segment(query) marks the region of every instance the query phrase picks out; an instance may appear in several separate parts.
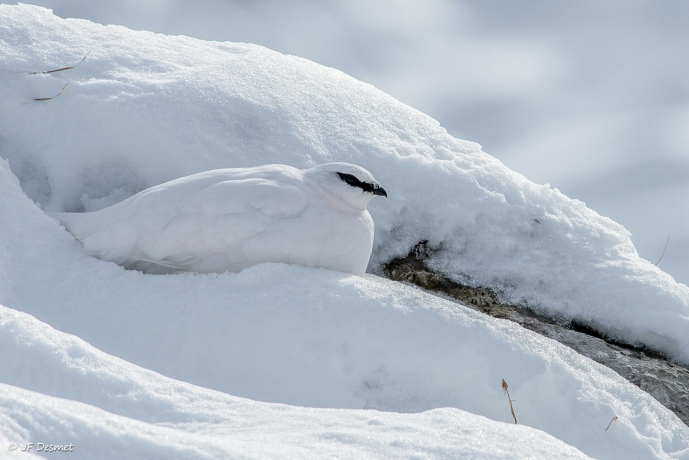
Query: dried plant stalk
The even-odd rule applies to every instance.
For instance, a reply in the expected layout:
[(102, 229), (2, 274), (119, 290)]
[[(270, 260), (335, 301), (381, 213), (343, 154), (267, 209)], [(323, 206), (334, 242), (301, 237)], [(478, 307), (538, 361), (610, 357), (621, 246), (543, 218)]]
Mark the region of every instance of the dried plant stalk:
[(659, 263), (662, 259), (665, 253), (669, 242), (670, 234), (669, 232), (667, 239), (665, 247), (663, 252), (659, 260), (655, 264), (655, 266), (658, 266)]
[(65, 90), (69, 83), (69, 80), (58, 94), (52, 97), (46, 98), (36, 98), (33, 100), (40, 101), (44, 101), (51, 100), (57, 97), (62, 94)]
[(610, 427), (614, 421), (618, 420), (618, 417), (616, 416), (614, 416), (612, 420), (610, 422), (608, 426), (605, 431), (607, 432)]
[(90, 50), (82, 59), (80, 62), (73, 66), (70, 66), (58, 69), (40, 72), (32, 72), (32, 74), (47, 74), (68, 70), (73, 69), (77, 67), (83, 63), (83, 62), (90, 53)]
[(508, 397), (509, 403), (510, 401), (510, 406), (511, 412), (515, 422), (515, 424), (517, 424), (517, 420), (513, 407), (511, 398), (510, 398), (508, 390), (508, 385), (503, 378), (502, 383), (502, 387), (505, 393)]

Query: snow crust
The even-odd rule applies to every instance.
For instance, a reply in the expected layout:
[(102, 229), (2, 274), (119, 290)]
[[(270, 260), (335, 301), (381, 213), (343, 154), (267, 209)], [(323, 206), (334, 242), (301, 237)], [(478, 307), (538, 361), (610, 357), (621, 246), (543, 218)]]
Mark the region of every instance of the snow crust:
[[(689, 364), (689, 289), (638, 255), (625, 229), (548, 186), (537, 186), (480, 150), (480, 145), (452, 138), (435, 120), (336, 70), (249, 44), (207, 42), (94, 24), (83, 20), (61, 19), (38, 7), (1, 5), (0, 35), (3, 85), (0, 89), (0, 156), (7, 160), (28, 196), (47, 211), (95, 210), (111, 205), (143, 189), (182, 176), (210, 169), (278, 163), (304, 168), (334, 160), (358, 164), (372, 172), (389, 192), (390, 199), (371, 202), (370, 210), (377, 228), (369, 271), (376, 272), (384, 261), (406, 254), (413, 245), (424, 239), (436, 250), (431, 265), (465, 283), (496, 287), (512, 302), (524, 301), (553, 315), (583, 322), (619, 340), (648, 346)], [(89, 56), (79, 68), (63, 72), (33, 75), (28, 72), (50, 70), (77, 63), (89, 51)], [(32, 99), (56, 95), (69, 79), (69, 86), (59, 98), (41, 103)]]
[[(348, 161), (370, 169), (391, 197), (369, 205), (377, 230), (371, 270), (426, 238), (435, 249), (433, 265), (460, 280), (502, 288), (506, 297), (591, 323), (630, 342), (643, 342), (689, 363), (689, 291), (648, 262), (639, 259), (624, 229), (554, 190), (532, 184), (480, 150), (478, 145), (451, 138), (434, 120), (337, 71), (251, 45), (207, 42), (57, 18), (41, 7), (0, 5), (0, 105), (0, 183), (0, 304), (0, 433), (0, 438), (38, 442), (49, 433), (55, 443), (82, 441), (84, 459), (98, 446), (107, 446), (102, 458), (249, 457), (348, 457), (585, 458), (689, 458), (689, 429), (658, 402), (611, 371), (558, 344), (505, 321), (488, 318), (450, 302), (372, 275), (360, 277), (287, 265), (259, 265), (237, 274), (156, 276), (139, 273), (89, 257), (69, 233), (42, 211), (97, 210), (165, 180), (213, 168), (282, 163), (302, 168), (329, 161)], [(514, 426), (500, 382), (507, 380), (521, 426)], [(78, 69), (50, 74), (28, 74), (76, 63), (90, 49), (90, 55)], [(59, 92), (68, 77), (71, 83), (62, 95), (52, 101), (33, 101)], [(604, 432), (613, 415), (620, 419)]]
[(499, 459), (532, 459), (539, 458), (584, 459), (589, 457), (540, 430), (495, 421), (457, 409), (439, 409), (419, 414), (402, 414), (364, 410), (313, 409), (251, 401), (166, 378), (96, 350), (80, 339), (57, 331), (26, 314), (0, 306), (0, 339), (3, 344), (0, 355), (7, 366), (0, 369), (2, 380), (16, 385), (0, 384), (0, 437), (14, 443), (21, 446), (32, 440), (49, 444), (58, 440), (74, 446), (70, 458), (243, 458), (411, 458), (418, 456), (438, 458)]
[[(452, 406), (508, 424), (512, 419), (500, 383), (507, 380), (521, 424), (537, 428), (596, 458), (689, 458), (689, 428), (654, 399), (609, 370), (559, 344), (506, 321), (497, 320), (410, 287), (369, 275), (364, 278), (335, 272), (278, 264), (258, 265), (238, 274), (149, 276), (89, 257), (66, 231), (29, 200), (5, 163), (0, 168), (0, 215), (6, 216), (1, 227), (3, 296), (13, 308), (5, 311), (1, 382), (97, 406), (109, 412), (163, 424), (164, 405), (147, 404), (143, 395), (151, 374), (139, 371), (123, 385), (116, 377), (132, 374), (120, 365), (100, 364), (88, 357), (96, 352), (78, 339), (57, 332), (15, 310), (23, 310), (59, 330), (76, 335), (98, 349), (163, 375), (237, 396), (302, 406), (413, 412)], [(614, 434), (603, 430), (614, 415), (619, 417)], [(61, 351), (45, 345), (47, 335), (60, 345)], [(131, 392), (134, 402), (127, 403), (122, 394)], [(329, 412), (326, 419), (337, 419), (336, 412)], [(252, 435), (263, 436), (258, 425)]]

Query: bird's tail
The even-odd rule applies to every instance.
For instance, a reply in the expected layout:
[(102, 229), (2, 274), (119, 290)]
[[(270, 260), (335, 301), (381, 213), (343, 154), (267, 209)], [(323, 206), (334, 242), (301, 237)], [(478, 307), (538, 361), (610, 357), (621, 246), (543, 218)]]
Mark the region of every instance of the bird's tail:
[(55, 212), (46, 212), (47, 215), (56, 219), (71, 233), (79, 240), (83, 242), (83, 239), (90, 235), (96, 230), (93, 226), (93, 221), (90, 217), (90, 213)]

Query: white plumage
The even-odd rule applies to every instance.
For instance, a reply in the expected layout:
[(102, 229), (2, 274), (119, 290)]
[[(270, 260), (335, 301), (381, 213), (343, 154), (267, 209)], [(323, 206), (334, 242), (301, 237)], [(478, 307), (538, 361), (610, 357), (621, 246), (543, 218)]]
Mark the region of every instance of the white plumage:
[(373, 243), (374, 223), (366, 208), (369, 201), (376, 195), (387, 196), (386, 192), (368, 171), (355, 165), (344, 163), (330, 163), (303, 170), (284, 165), (267, 165), (258, 167), (213, 170), (177, 179), (145, 190), (119, 203), (96, 212), (78, 213), (51, 213), (83, 244), (86, 251), (95, 257), (148, 273), (172, 273), (181, 271), (208, 272), (238, 271), (259, 263), (276, 262), (324, 268), (362, 275), (367, 267)]

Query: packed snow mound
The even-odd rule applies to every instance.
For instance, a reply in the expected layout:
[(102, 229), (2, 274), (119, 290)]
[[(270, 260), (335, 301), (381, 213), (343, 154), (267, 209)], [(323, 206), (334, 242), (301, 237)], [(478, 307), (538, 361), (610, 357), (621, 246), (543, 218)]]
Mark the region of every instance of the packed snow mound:
[[(3, 448), (13, 443), (23, 450), (31, 440), (43, 440), (34, 442), (30, 453), (20, 452), (21, 458), (37, 459), (63, 452), (45, 452), (46, 446), (69, 446), (69, 459), (156, 459), (167, 460), (210, 459), (267, 459), (375, 458), (380, 459), (411, 458), (459, 458), (473, 460), (590, 459), (584, 453), (542, 432), (529, 427), (515, 427), (454, 409), (443, 409), (411, 416), (363, 411), (312, 410), (256, 403), (242, 408), (243, 419), (233, 414), (209, 421), (206, 414), (189, 413), (189, 423), (146, 423), (109, 413), (85, 404), (46, 396), (0, 383), (0, 404), (5, 415), (0, 421), (0, 442)], [(198, 399), (194, 402), (205, 404), (215, 403), (226, 409), (232, 405), (222, 398)], [(65, 444), (57, 444), (56, 440), (70, 440)], [(170, 406), (178, 401), (164, 401)]]
[(588, 459), (580, 451), (537, 429), (498, 422), (457, 409), (439, 409), (419, 414), (401, 414), (368, 410), (311, 409), (250, 401), (170, 379), (103, 353), (77, 338), (57, 331), (28, 315), (0, 306), (0, 357), (7, 365), (0, 369), (0, 378), (15, 385), (0, 384), (0, 439), (4, 450), (11, 442), (22, 448), (32, 441), (34, 454), (40, 441), (45, 445), (73, 444), (69, 458), (153, 458), (170, 459), (209, 458), (408, 458), (525, 459), (545, 458), (562, 459)]
[[(555, 316), (580, 321), (624, 342), (646, 345), (689, 364), (689, 290), (646, 260), (640, 259), (624, 228), (549, 187), (533, 184), (480, 150), (480, 145), (452, 138), (435, 120), (336, 70), (250, 44), (206, 42), (182, 36), (174, 37), (71, 19), (64, 20), (39, 7), (0, 5), (0, 59), (3, 84), (0, 90), (0, 157), (8, 159), (26, 194), (46, 211), (89, 211), (109, 206), (147, 187), (204, 170), (275, 163), (304, 168), (331, 161), (356, 163), (372, 172), (389, 193), (390, 199), (371, 203), (370, 208), (377, 229), (369, 271), (376, 273), (384, 262), (407, 253), (418, 242), (427, 239), (432, 250), (431, 266), (464, 283), (494, 287), (510, 302), (526, 302)], [(87, 59), (76, 69), (46, 74), (40, 73), (78, 63), (89, 52)], [(69, 85), (61, 96), (46, 102), (33, 99), (55, 96), (68, 80)]]
[[(559, 344), (507, 321), (498, 320), (419, 290), (372, 275), (360, 277), (327, 270), (277, 264), (258, 265), (236, 274), (146, 275), (89, 257), (66, 231), (30, 201), (4, 162), (0, 167), (0, 215), (7, 216), (0, 225), (2, 297), (15, 309), (4, 309), (0, 332), (0, 382), (101, 407), (105, 411), (151, 423), (164, 423), (165, 403), (148, 402), (140, 393), (159, 377), (93, 350), (80, 339), (112, 355), (169, 377), (238, 396), (303, 406), (412, 412), (454, 407), (509, 424), (513, 422), (500, 382), (506, 379), (521, 424), (540, 429), (596, 458), (689, 458), (689, 428), (660, 403), (613, 372)], [(80, 337), (69, 337), (16, 310), (22, 310), (57, 329)], [(603, 429), (617, 415), (614, 435)], [(168, 397), (188, 391), (175, 387), (166, 389)]]
[[(478, 145), (451, 138), (434, 120), (337, 71), (251, 45), (207, 42), (57, 18), (44, 8), (0, 5), (0, 106), (0, 303), (10, 308), (0, 308), (0, 437), (40, 442), (47, 433), (70, 434), (88, 444), (93, 438), (112, 448), (128, 445), (134, 457), (251, 457), (267, 449), (276, 457), (367, 456), (452, 456), (486, 458), (582, 457), (580, 453), (533, 429), (539, 429), (595, 458), (689, 458), (689, 429), (661, 404), (614, 373), (558, 344), (505, 321), (496, 320), (412, 288), (371, 275), (359, 276), (287, 265), (263, 264), (236, 274), (147, 275), (87, 256), (80, 244), (44, 211), (96, 210), (115, 203), (147, 187), (204, 170), (275, 163), (304, 168), (331, 161), (350, 162), (368, 168), (385, 187), (391, 199), (369, 206), (377, 227), (371, 271), (425, 239), (434, 248), (432, 263), (457, 279), (500, 288), (512, 300), (526, 300), (548, 311), (590, 321), (628, 341), (644, 342), (689, 362), (687, 288), (639, 258), (623, 228), (547, 187), (536, 186), (481, 151)], [(500, 383), (507, 380), (521, 426), (514, 426)], [(90, 50), (84, 64), (69, 71), (32, 74), (78, 62)], [(59, 93), (69, 77), (69, 87), (55, 100), (35, 101)], [(271, 404), (277, 402), (334, 409), (310, 409)], [(401, 412), (430, 411), (419, 414), (383, 413), (362, 408)], [(620, 419), (604, 432), (613, 415)]]

